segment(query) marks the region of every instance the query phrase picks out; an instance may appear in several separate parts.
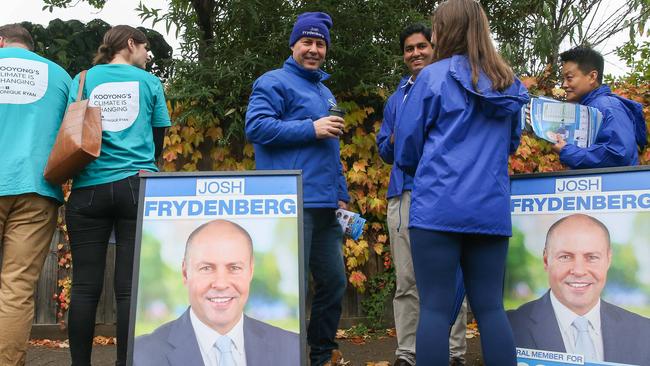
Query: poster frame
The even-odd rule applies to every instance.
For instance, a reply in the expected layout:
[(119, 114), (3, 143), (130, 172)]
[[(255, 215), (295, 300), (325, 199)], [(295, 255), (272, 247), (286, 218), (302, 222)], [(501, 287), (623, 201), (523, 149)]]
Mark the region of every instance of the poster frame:
[(138, 205), (138, 212), (136, 226), (132, 286), (129, 319), (129, 325), (127, 355), (127, 365), (133, 365), (134, 341), (138, 293), (138, 287), (140, 264), (140, 256), (142, 240), (142, 233), (144, 214), (144, 205), (147, 181), (152, 179), (169, 178), (235, 178), (258, 177), (295, 177), (296, 181), (297, 236), (298, 241), (299, 287), (300, 361), (300, 365), (307, 365), (306, 338), (306, 300), (304, 252), (303, 205), (302, 170), (255, 170), (253, 171), (208, 171), (186, 172), (139, 172), (140, 181)]
[[(510, 177), (511, 181), (511, 198), (516, 196), (512, 191), (512, 187), (514, 183), (521, 184), (528, 180), (562, 178), (577, 178), (584, 177), (603, 176), (611, 174), (630, 173), (650, 172), (650, 166), (628, 166), (624, 167), (597, 168), (593, 169), (581, 169), (560, 171), (531, 173), (513, 175)], [(623, 364), (611, 362), (595, 362), (583, 361), (585, 365), (623, 365)], [(546, 363), (538, 361), (538, 364), (545, 365)], [(562, 354), (564, 353), (548, 351), (552, 353)], [(650, 181), (647, 184), (650, 190)], [(512, 216), (516, 215), (513, 211)], [(555, 364), (551, 362), (548, 365)], [(566, 363), (560, 363), (563, 365)], [(529, 194), (533, 193), (525, 193)]]

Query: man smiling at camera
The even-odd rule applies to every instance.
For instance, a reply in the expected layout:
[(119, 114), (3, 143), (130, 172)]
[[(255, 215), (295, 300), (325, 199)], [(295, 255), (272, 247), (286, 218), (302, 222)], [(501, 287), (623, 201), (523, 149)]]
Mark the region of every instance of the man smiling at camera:
[(541, 298), (523, 305), (516, 310), (508, 312), (517, 347), (570, 353), (583, 355), (587, 361), (623, 363), (633, 365), (650, 365), (650, 350), (647, 343), (650, 338), (650, 319), (643, 317), (601, 300), (601, 294), (606, 283), (608, 270), (612, 261), (612, 253), (609, 231), (605, 225), (593, 217), (582, 214), (575, 214), (559, 220), (550, 227), (547, 234), (544, 252), (544, 267), (548, 275), (550, 290)]
[(214, 220), (200, 226), (188, 236), (182, 268), (183, 282), (188, 289), (190, 307), (181, 317), (158, 328), (151, 334), (136, 338), (134, 353), (134, 365), (184, 365), (229, 366), (282, 365), (296, 366), (300, 364), (300, 344), (298, 335), (253, 319), (243, 314), (248, 298), (254, 271), (254, 262), (252, 240), (249, 234), (241, 226), (226, 220)]
[[(396, 358), (394, 366), (409, 366), (415, 364), (415, 337), (418, 323), (419, 309), (419, 299), (416, 287), (409, 237), (408, 224), (413, 178), (405, 173), (395, 165), (392, 165), (387, 195), (388, 200), (387, 217), (391, 249), (394, 263), (396, 279), (396, 289), (393, 301), (393, 306), (397, 340)], [(414, 24), (405, 28), (400, 35), (400, 46), (405, 64), (410, 74), (402, 78), (397, 89), (389, 98), (384, 108), (383, 121), (380, 131), (377, 135), (377, 144), (380, 157), (388, 164), (394, 164), (394, 140), (395, 121), (402, 104), (421, 70), (432, 62), (433, 52), (431, 41), (431, 29), (419, 24)]]
[(307, 341), (310, 347), (311, 366), (334, 365), (341, 364), (342, 357), (335, 338), (342, 311), (342, 301), (347, 283), (342, 251), (342, 231), (335, 215), (336, 208), (346, 208), (349, 197), (340, 157), (340, 137), (343, 133), (344, 120), (340, 115), (334, 95), (323, 82), (330, 76), (321, 69), (330, 46), (330, 29), (333, 24), (331, 17), (324, 12), (306, 12), (298, 16), (289, 38), (289, 46), (291, 53), (281, 68), (269, 71), (258, 78), (254, 83), (247, 110), (245, 131), (247, 138), (254, 145), (256, 169), (286, 170), (301, 169), (302, 173), (303, 203), (304, 260), (307, 277), (310, 272), (314, 280), (314, 293), (307, 332)]

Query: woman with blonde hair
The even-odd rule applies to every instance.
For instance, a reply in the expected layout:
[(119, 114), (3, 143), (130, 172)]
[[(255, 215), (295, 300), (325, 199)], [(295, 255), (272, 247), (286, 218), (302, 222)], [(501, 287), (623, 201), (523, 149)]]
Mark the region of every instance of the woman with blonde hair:
[[(108, 242), (113, 230), (116, 240), (114, 285), (117, 308), (117, 365), (126, 365), (126, 356), (135, 238), (139, 192), (139, 171), (157, 171), (155, 161), (162, 147), (165, 129), (170, 123), (162, 86), (157, 78), (143, 69), (148, 61), (148, 40), (140, 30), (124, 25), (117, 25), (107, 32), (94, 60), (95, 66), (87, 71), (83, 93), (91, 104), (102, 108), (102, 143), (100, 156), (84, 168), (73, 180), (72, 190), (66, 205), (66, 220), (70, 241), (73, 265), (73, 276), (68, 323), (68, 331), (72, 365), (90, 365), (97, 306), (102, 291)], [(70, 103), (76, 97), (79, 84), (79, 74), (71, 84)]]
[(526, 90), (494, 48), (486, 15), (478, 2), (473, 0), (448, 0), (439, 5), (432, 15), (434, 62), (420, 72), (398, 116), (395, 132), (395, 163), (414, 178), (410, 216), (410, 235), (417, 288), (420, 295), (420, 318), (416, 338), (417, 364), (431, 366), (446, 366), (449, 362), (448, 342), (450, 317), (453, 313), (456, 289), (455, 279), (457, 266), (461, 266), (468, 298), (474, 315), (478, 321), (485, 364), (489, 366), (516, 366), (514, 339), (503, 306), (503, 284), (508, 241), (511, 231), (509, 199), (508, 155), (514, 152), (519, 142), (519, 111), (529, 98)]

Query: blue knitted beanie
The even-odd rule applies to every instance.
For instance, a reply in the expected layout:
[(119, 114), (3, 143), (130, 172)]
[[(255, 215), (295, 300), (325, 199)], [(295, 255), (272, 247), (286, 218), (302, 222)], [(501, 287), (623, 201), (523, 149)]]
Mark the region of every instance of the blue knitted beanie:
[(293, 46), (300, 38), (304, 37), (319, 38), (324, 40), (329, 48), (330, 38), (329, 30), (333, 24), (331, 17), (327, 14), (322, 12), (305, 12), (298, 16), (292, 31), (289, 42), (289, 46)]

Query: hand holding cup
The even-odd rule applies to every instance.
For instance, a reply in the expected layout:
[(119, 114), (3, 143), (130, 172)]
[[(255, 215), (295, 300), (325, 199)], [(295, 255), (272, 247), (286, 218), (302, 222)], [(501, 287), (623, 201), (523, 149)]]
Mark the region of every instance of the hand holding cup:
[(344, 119), (342, 118), (345, 112), (335, 106), (334, 106), (329, 109), (330, 114), (329, 116), (323, 117), (313, 122), (316, 135), (316, 138), (320, 139), (331, 138), (337, 138), (343, 134), (344, 124)]

